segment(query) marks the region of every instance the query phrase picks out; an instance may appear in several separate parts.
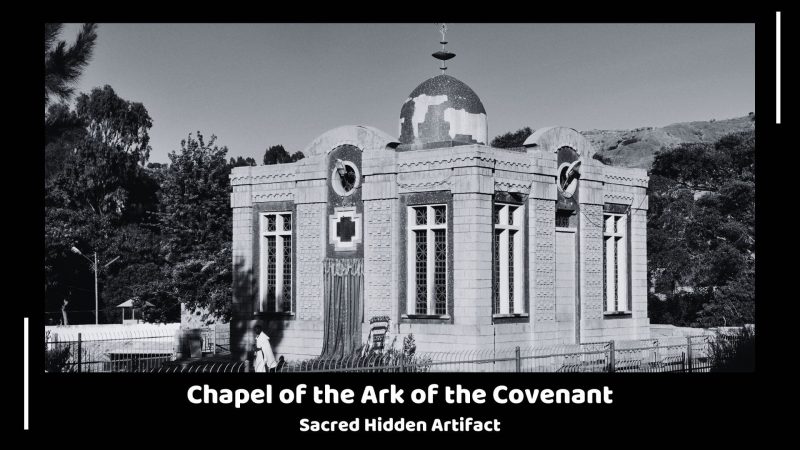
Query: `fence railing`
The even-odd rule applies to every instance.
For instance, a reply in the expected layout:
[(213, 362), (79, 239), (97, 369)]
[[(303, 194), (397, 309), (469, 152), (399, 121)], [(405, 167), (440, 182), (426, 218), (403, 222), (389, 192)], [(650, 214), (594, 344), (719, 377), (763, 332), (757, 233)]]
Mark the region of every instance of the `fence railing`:
[(229, 332), (218, 333), (215, 329), (204, 329), (187, 332), (176, 330), (171, 332), (167, 330), (155, 334), (148, 330), (142, 331), (112, 331), (104, 333), (91, 333), (85, 336), (81, 333), (62, 332), (60, 337), (57, 333), (46, 333), (45, 356), (45, 370), (49, 372), (149, 372), (163, 367), (165, 363), (181, 359), (206, 357), (229, 353)]
[[(269, 372), (356, 372), (379, 373), (428, 372), (675, 372), (708, 372), (712, 367), (711, 345), (715, 339), (736, 339), (733, 337), (704, 335), (687, 337), (654, 339), (638, 341), (613, 341), (583, 344), (540, 347), (521, 347), (465, 351), (461, 352), (421, 353), (410, 355), (394, 352), (358, 354), (339, 358), (317, 358), (300, 361), (281, 362)], [(196, 373), (251, 372), (252, 368), (248, 361), (200, 361), (183, 362), (175, 361), (151, 370), (151, 372), (174, 373)]]
[[(686, 337), (670, 337), (633, 341), (614, 341), (568, 345), (497, 348), (456, 352), (431, 352), (408, 355), (392, 349), (381, 352), (366, 352), (335, 358), (321, 357), (298, 361), (284, 361), (282, 357), (278, 366), (270, 372), (567, 372), (708, 372), (714, 363), (712, 345), (722, 338), (729, 344), (738, 338), (734, 335), (717, 334)], [(251, 362), (230, 359), (228, 332), (218, 333), (211, 329), (160, 335), (115, 334), (108, 336), (95, 333), (85, 339), (80, 332), (64, 341), (48, 335), (46, 341), (46, 371), (51, 372), (180, 372), (191, 373), (252, 372)]]

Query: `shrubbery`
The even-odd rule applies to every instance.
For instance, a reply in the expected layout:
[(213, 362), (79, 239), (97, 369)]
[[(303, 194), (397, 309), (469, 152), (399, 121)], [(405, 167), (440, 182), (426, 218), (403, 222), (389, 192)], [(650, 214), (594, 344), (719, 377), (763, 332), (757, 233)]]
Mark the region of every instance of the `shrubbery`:
[(649, 282), (653, 293), (648, 300), (651, 323), (664, 323), (682, 326), (737, 326), (753, 322), (755, 313), (755, 175), (754, 168), (755, 138), (754, 131), (723, 136), (716, 144), (684, 144), (657, 152), (650, 174), (647, 243)]
[(71, 344), (67, 343), (50, 342), (50, 331), (46, 331), (45, 336), (45, 371), (52, 373), (65, 372), (69, 364), (68, 363), (71, 356)]
[(383, 349), (375, 349), (367, 342), (351, 353), (335, 357), (327, 357), (323, 356), (295, 363), (289, 367), (301, 370), (316, 370), (320, 369), (331, 370), (340, 370), (351, 369), (355, 371), (362, 370), (372, 372), (427, 372), (433, 360), (429, 357), (421, 357), (416, 354), (416, 346), (413, 334), (409, 334), (403, 340), (403, 345), (401, 349), (396, 348), (396, 336), (391, 344)]
[(711, 372), (752, 372), (755, 368), (755, 333), (753, 329), (745, 326), (732, 333), (726, 333), (718, 332), (716, 339), (711, 342), (709, 349), (712, 366)]

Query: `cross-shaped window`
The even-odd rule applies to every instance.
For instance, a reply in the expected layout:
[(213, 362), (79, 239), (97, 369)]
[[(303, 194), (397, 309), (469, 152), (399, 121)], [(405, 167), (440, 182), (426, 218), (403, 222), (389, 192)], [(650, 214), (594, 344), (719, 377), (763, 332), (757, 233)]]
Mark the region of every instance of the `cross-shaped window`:
[(339, 236), (341, 242), (350, 242), (352, 238), (355, 234), (355, 224), (350, 217), (342, 217), (336, 226), (336, 234), (338, 238)]

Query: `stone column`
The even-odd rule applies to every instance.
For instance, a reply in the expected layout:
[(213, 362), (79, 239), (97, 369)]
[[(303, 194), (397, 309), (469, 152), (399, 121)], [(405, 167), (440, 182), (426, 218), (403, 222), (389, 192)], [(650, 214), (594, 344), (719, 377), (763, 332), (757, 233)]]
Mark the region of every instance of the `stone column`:
[(529, 262), (528, 266), (529, 280), (529, 302), (532, 331), (532, 340), (534, 345), (547, 345), (559, 342), (558, 325), (556, 317), (555, 281), (556, 277), (555, 240), (555, 208), (557, 196), (555, 181), (555, 154), (538, 152), (530, 152), (536, 156), (538, 163), (533, 179), (528, 204), (528, 238)]
[(253, 268), (252, 252), (254, 233), (252, 228), (253, 212), (251, 197), (251, 185), (234, 185), (231, 196), (232, 216), (232, 257), (233, 261), (231, 317), (232, 323), (230, 337), (231, 354), (241, 358), (245, 358), (248, 345), (246, 341), (248, 322), (252, 317), (255, 304), (255, 277), (252, 272)]
[(631, 224), (630, 228), (631, 232), (630, 240), (631, 250), (631, 284), (632, 306), (632, 315), (634, 319), (647, 319), (647, 299), (647, 279), (648, 275), (647, 270), (647, 199), (641, 200), (642, 196), (646, 194), (643, 192), (634, 196), (634, 206), (640, 205), (639, 209), (634, 207), (631, 211)]
[(579, 219), (580, 297), (580, 342), (591, 342), (601, 340), (603, 333), (603, 237), (603, 194), (601, 182), (592, 180), (592, 173), (587, 170), (587, 176), (581, 179), (579, 189), (580, 215)]
[(476, 345), (487, 345), (491, 343), (492, 335), (492, 266), (491, 262), (493, 229), (492, 198), (494, 191), (494, 180), (491, 168), (478, 166), (454, 167), (452, 181), (453, 207), (453, 278), (454, 300), (454, 323), (459, 333), (464, 333), (461, 338)]
[(398, 209), (396, 174), (377, 174), (367, 177), (363, 189), (364, 211), (364, 218), (365, 304), (365, 336), (368, 331), (368, 324), (371, 317), (384, 315), (394, 318), (397, 311), (398, 291), (396, 282), (399, 262), (398, 221)]

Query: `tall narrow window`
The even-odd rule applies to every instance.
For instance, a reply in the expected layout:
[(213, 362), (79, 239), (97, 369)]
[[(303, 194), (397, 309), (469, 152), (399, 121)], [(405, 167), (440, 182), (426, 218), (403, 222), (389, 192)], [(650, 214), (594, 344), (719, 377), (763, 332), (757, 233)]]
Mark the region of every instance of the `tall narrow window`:
[(260, 219), (261, 238), (260, 243), (260, 263), (259, 312), (291, 312), (292, 308), (292, 217), (291, 212), (271, 212), (261, 214)]
[(493, 314), (515, 314), (524, 313), (524, 231), (522, 226), (524, 222), (524, 208), (520, 205), (495, 203), (494, 208), (494, 285)]
[(603, 276), (605, 288), (604, 293), (604, 309), (607, 313), (630, 312), (628, 301), (627, 238), (627, 216), (622, 214), (608, 214), (604, 214), (604, 244), (603, 249), (604, 253)]
[(447, 315), (448, 273), (447, 212), (447, 205), (422, 205), (408, 207), (408, 246), (407, 260), (408, 264), (407, 293), (408, 314), (427, 315)]

